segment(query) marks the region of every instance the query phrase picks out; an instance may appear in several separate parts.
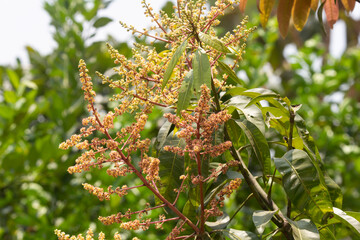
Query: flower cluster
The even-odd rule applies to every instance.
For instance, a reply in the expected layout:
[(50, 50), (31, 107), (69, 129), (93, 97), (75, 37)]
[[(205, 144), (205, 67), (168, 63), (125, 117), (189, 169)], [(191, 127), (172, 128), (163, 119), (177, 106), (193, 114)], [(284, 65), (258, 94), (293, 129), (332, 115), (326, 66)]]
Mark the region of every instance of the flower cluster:
[(179, 155), (184, 155), (185, 152), (189, 153), (192, 158), (196, 159), (198, 155), (209, 155), (212, 157), (218, 156), (230, 148), (232, 144), (230, 141), (226, 141), (217, 145), (213, 145), (213, 132), (217, 130), (221, 125), (231, 118), (231, 115), (225, 111), (221, 111), (217, 113), (213, 113), (207, 116), (210, 108), (209, 102), (210, 100), (210, 91), (206, 85), (201, 85), (201, 96), (193, 115), (190, 114), (185, 111), (181, 111), (182, 119), (172, 114), (168, 113), (163, 116), (177, 127), (181, 129), (177, 134), (178, 137), (184, 139), (186, 143), (185, 149), (174, 146), (165, 146), (164, 149), (175, 153)]
[[(213, 111), (210, 90), (205, 84), (201, 86), (201, 94), (197, 105), (181, 112), (180, 117), (167, 112), (164, 117), (175, 126), (177, 137), (186, 143), (184, 147), (174, 146), (166, 146), (158, 151), (169, 151), (180, 156), (189, 156), (191, 160), (180, 177), (181, 187), (175, 186), (176, 198), (170, 201), (163, 193), (162, 188), (164, 184), (159, 173), (162, 159), (151, 150), (151, 140), (141, 138), (141, 133), (145, 128), (154, 107), (174, 108), (178, 100), (178, 93), (185, 75), (191, 71), (196, 49), (203, 48), (209, 60), (214, 95), (226, 87), (227, 76), (219, 74), (217, 70), (217, 61), (224, 53), (206, 44), (202, 44), (198, 38), (200, 33), (216, 36), (214, 26), (219, 24), (217, 17), (223, 15), (226, 9), (230, 9), (240, 0), (216, 0), (215, 5), (208, 10), (206, 0), (190, 1), (178, 0), (175, 13), (169, 17), (165, 12), (155, 13), (149, 4), (142, 2), (146, 16), (150, 17), (155, 25), (148, 30), (139, 31), (122, 23), (123, 26), (134, 33), (138, 33), (164, 42), (166, 48), (173, 48), (168, 51), (158, 52), (156, 48), (135, 44), (132, 59), (128, 59), (108, 44), (109, 52), (116, 65), (114, 70), (118, 76), (114, 80), (97, 72), (103, 83), (116, 90), (110, 99), (116, 106), (105, 114), (100, 114), (95, 105), (95, 91), (84, 60), (79, 61), (80, 79), (88, 110), (92, 115), (82, 120), (82, 127), (79, 134), (75, 134), (58, 147), (65, 150), (74, 147), (84, 152), (75, 160), (75, 165), (68, 168), (68, 173), (78, 173), (95, 168), (106, 168), (106, 173), (115, 178), (127, 175), (138, 179), (143, 183), (137, 186), (101, 187), (96, 187), (88, 183), (83, 184), (84, 189), (98, 197), (100, 201), (109, 200), (112, 194), (122, 197), (130, 193), (133, 188), (146, 188), (151, 191), (159, 202), (153, 207), (147, 202), (144, 209), (135, 211), (130, 210), (99, 218), (102, 223), (109, 224), (118, 223), (123, 230), (147, 230), (151, 224), (160, 229), (164, 223), (170, 221), (178, 221), (178, 225), (174, 227), (167, 239), (176, 239), (185, 229), (184, 224), (194, 230), (194, 234), (203, 235), (205, 221), (208, 217), (220, 215), (225, 195), (229, 196), (241, 183), (240, 179), (232, 180), (228, 186), (224, 187), (208, 205), (204, 204), (205, 191), (208, 183), (227, 171), (231, 167), (239, 165), (238, 161), (220, 162), (217, 168), (212, 169), (208, 163), (220, 156), (232, 146), (231, 142), (215, 137), (215, 133), (223, 128), (225, 122), (232, 117), (227, 111)], [(191, 187), (200, 191), (200, 213), (196, 221), (189, 219), (177, 205), (178, 199), (188, 194)], [(254, 29), (247, 30), (244, 25), (245, 21), (231, 33), (227, 33), (221, 40), (225, 45), (233, 48), (240, 59), (245, 45), (239, 46), (240, 41), (245, 40)], [(180, 45), (186, 40), (188, 44), (174, 67), (170, 78), (164, 82), (164, 75)], [(176, 217), (169, 218), (165, 215), (160, 215), (157, 221), (141, 218), (153, 210), (167, 207)], [(116, 121), (119, 121), (124, 113), (133, 113), (134, 123), (115, 130)], [(59, 239), (83, 239), (81, 235), (71, 237), (57, 230), (55, 232)], [(93, 239), (93, 234), (90, 229), (85, 239)], [(120, 234), (115, 234), (115, 239), (121, 239)], [(99, 239), (106, 238), (101, 232)]]

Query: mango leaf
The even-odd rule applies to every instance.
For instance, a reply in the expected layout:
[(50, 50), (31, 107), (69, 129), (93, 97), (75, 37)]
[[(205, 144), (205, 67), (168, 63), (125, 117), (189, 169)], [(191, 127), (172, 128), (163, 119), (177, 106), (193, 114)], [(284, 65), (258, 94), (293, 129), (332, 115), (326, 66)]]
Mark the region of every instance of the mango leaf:
[(222, 72), (223, 72), (228, 75), (229, 78), (235, 82), (243, 86), (246, 84), (242, 81), (242, 80), (238, 78), (234, 71), (226, 64), (220, 61), (218, 61), (219, 67), (221, 68)]
[(227, 90), (226, 94), (228, 95), (235, 96), (239, 95), (243, 92), (246, 91), (246, 88), (240, 87), (236, 87), (232, 88), (229, 88), (231, 89)]
[(241, 13), (244, 13), (245, 12), (245, 8), (247, 3), (247, 0), (240, 0), (239, 7)]
[(357, 0), (341, 0), (344, 7), (348, 12), (353, 11), (353, 10), (355, 6), (355, 1)]
[(301, 31), (307, 21), (310, 11), (311, 4), (311, 0), (295, 0), (295, 2), (292, 11), (292, 15), (295, 28), (299, 31)]
[(305, 210), (307, 214), (311, 216), (312, 220), (317, 223), (325, 221), (324, 217), (328, 216), (328, 214), (332, 212), (332, 205), (330, 195), (326, 187), (322, 182), (317, 168), (311, 160), (308, 154), (302, 150), (294, 149), (289, 151), (281, 158), (275, 158), (274, 160), (276, 167), (283, 177), (283, 185), (288, 197), (297, 209), (301, 211)]
[(338, 208), (334, 207), (333, 209), (335, 218), (348, 227), (356, 234), (357, 238), (360, 238), (360, 222), (353, 217), (345, 213), (345, 212)]
[(335, 24), (339, 17), (339, 10), (338, 3), (339, 5), (339, 0), (336, 1), (332, 0), (322, 0), (325, 1), (324, 9), (326, 14), (326, 18), (329, 25), (332, 30), (334, 24)]
[[(231, 98), (228, 104), (230, 106), (236, 107), (236, 109), (240, 111), (245, 117), (246, 119), (256, 125), (256, 126), (261, 132), (261, 133), (265, 134), (265, 125), (263, 116), (261, 111), (257, 106), (253, 105), (251, 105), (247, 107), (246, 106), (250, 101), (251, 100), (247, 97), (241, 96), (236, 96), (232, 98)], [(241, 93), (246, 95), (246, 92)]]
[(231, 53), (231, 51), (227, 48), (225, 44), (216, 37), (206, 34), (200, 31), (199, 36), (200, 41), (223, 53)]
[(4, 91), (3, 94), (5, 101), (9, 103), (15, 103), (17, 101), (17, 97), (14, 91)]
[(166, 85), (172, 74), (173, 70), (183, 54), (186, 48), (187, 44), (187, 40), (185, 40), (176, 50), (169, 63), (166, 69), (164, 74), (162, 86), (162, 91)]
[(186, 75), (179, 90), (178, 100), (177, 105), (177, 114), (180, 115), (181, 111), (186, 109), (190, 104), (190, 99), (191, 101), (192, 96), (194, 96), (193, 82), (193, 70), (190, 70)]
[(320, 240), (320, 235), (315, 224), (309, 219), (302, 219), (298, 221), (293, 221), (289, 219), (288, 220), (292, 228), (292, 233), (295, 240)]
[(311, 0), (311, 9), (315, 12), (316, 11), (318, 6), (319, 0)]
[(260, 211), (255, 211), (253, 214), (252, 219), (260, 236), (262, 236), (263, 233), (265, 229), (265, 225), (270, 221), (274, 214), (275, 214), (279, 211), (277, 210), (272, 211), (268, 211), (258, 210)]
[(264, 178), (268, 178), (266, 176), (271, 174), (271, 167), (270, 152), (268, 144), (266, 139), (259, 129), (252, 123), (250, 121), (246, 120), (241, 121), (239, 120), (235, 120), (235, 121), (240, 127), (244, 132), (247, 137), (254, 152), (254, 154), (256, 158), (261, 166)]
[(319, 230), (320, 236), (320, 240), (336, 240), (336, 238), (331, 230), (327, 227), (326, 228), (322, 228)]
[(228, 214), (226, 213), (224, 213), (220, 218), (219, 216), (215, 222), (205, 222), (206, 225), (214, 230), (220, 229), (224, 229), (229, 224), (230, 218)]
[(252, 99), (245, 107), (247, 107), (253, 104), (255, 104), (263, 100), (268, 100), (270, 101), (274, 99), (274, 98), (278, 98), (281, 96), (278, 94), (273, 93), (269, 94), (266, 94), (260, 95)]
[(266, 25), (270, 16), (272, 9), (275, 3), (275, 0), (260, 0), (259, 6), (260, 16), (260, 21), (262, 26), (265, 27), (266, 27)]
[(322, 28), (323, 33), (327, 34), (326, 33), (325, 29), (324, 27), (322, 13), (323, 15), (323, 9), (325, 2), (322, 2), (317, 12), (317, 16)]
[(280, 33), (283, 38), (285, 38), (288, 32), (289, 23), (290, 21), (291, 13), (294, 2), (294, 0), (279, 0), (277, 11), (277, 17), (279, 28)]
[(229, 228), (231, 229), (227, 229), (221, 230), (224, 234), (226, 236), (231, 240), (260, 240), (260, 239), (257, 235), (252, 232), (247, 231), (243, 231), (234, 229)]
[(341, 188), (335, 183), (335, 181), (330, 178), (326, 172), (324, 174), (324, 180), (330, 194), (331, 199), (334, 207), (341, 208), (342, 206), (343, 197)]
[(166, 140), (172, 126), (172, 125), (173, 124), (168, 121), (166, 121), (161, 127), (159, 130), (157, 137), (157, 139), (156, 139), (158, 143), (158, 149), (161, 150)]
[(211, 89), (211, 69), (208, 57), (204, 50), (200, 49), (198, 49), (195, 53), (192, 63), (193, 71), (193, 85), (197, 94), (199, 93), (200, 88), (202, 84), (206, 84), (209, 89)]
[[(175, 195), (174, 189), (180, 187), (181, 181), (183, 181), (178, 178), (184, 173), (184, 157), (167, 151), (161, 150), (158, 157), (160, 161), (159, 170), (159, 175), (161, 179), (160, 191), (163, 196), (171, 201), (175, 199)], [(185, 143), (183, 139), (179, 139), (176, 135), (170, 133), (167, 137), (163, 145), (166, 146), (171, 146), (184, 147)]]
[(229, 119), (225, 124), (229, 137), (232, 143), (235, 148), (236, 149), (240, 148), (243, 144), (243, 140), (242, 142), (241, 139), (243, 134), (240, 127), (236, 122), (234, 119)]
[(111, 18), (106, 17), (102, 17), (98, 19), (94, 22), (93, 27), (98, 28), (102, 27), (113, 21)]
[(6, 71), (8, 77), (10, 81), (10, 82), (14, 88), (15, 90), (19, 87), (20, 81), (19, 77), (15, 71), (9, 68), (7, 68)]

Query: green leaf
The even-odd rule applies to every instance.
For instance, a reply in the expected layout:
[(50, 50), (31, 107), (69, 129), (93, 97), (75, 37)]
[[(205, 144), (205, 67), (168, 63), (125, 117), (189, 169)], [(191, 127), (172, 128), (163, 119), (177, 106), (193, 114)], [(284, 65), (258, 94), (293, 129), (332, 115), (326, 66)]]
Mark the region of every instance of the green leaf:
[(323, 240), (336, 240), (336, 238), (331, 230), (327, 227), (325, 228), (321, 228), (319, 231), (320, 235), (320, 239)]
[(195, 53), (192, 63), (193, 71), (193, 82), (196, 93), (198, 94), (201, 86), (202, 84), (206, 84), (206, 85), (210, 90), (211, 88), (211, 69), (208, 57), (204, 50), (200, 49), (198, 49)]
[(102, 17), (98, 19), (94, 22), (93, 27), (98, 28), (102, 27), (113, 21), (111, 18), (106, 17)]
[(229, 137), (232, 143), (235, 148), (236, 149), (240, 148), (243, 145), (241, 139), (243, 134), (240, 127), (236, 122), (235, 120), (231, 119), (225, 123), (225, 124)]
[(168, 121), (166, 121), (161, 127), (159, 130), (157, 137), (157, 139), (156, 139), (158, 143), (158, 149), (161, 150), (164, 144), (171, 129), (172, 125), (173, 124)]
[(298, 221), (293, 221), (289, 219), (288, 220), (292, 228), (292, 233), (295, 240), (320, 240), (320, 235), (315, 224), (309, 219), (302, 219)]
[[(176, 195), (174, 191), (175, 188), (179, 188), (182, 180), (178, 179), (184, 172), (184, 157), (178, 155), (171, 152), (162, 150), (160, 152), (158, 157), (160, 161), (159, 170), (159, 175), (161, 179), (161, 183), (160, 190), (163, 196), (171, 201), (174, 200)], [(179, 139), (176, 135), (170, 133), (166, 139), (163, 145), (166, 146), (171, 146), (184, 147), (185, 143), (183, 139)]]
[(333, 209), (335, 217), (338, 220), (346, 226), (350, 228), (356, 235), (359, 239), (360, 237), (360, 222), (353, 217), (349, 215), (340, 209), (335, 207)]
[(185, 40), (176, 50), (169, 63), (166, 69), (164, 74), (162, 86), (162, 91), (166, 85), (172, 74), (173, 70), (183, 54), (186, 49), (187, 44), (187, 40)]
[(19, 77), (15, 71), (9, 68), (8, 69), (7, 67), (6, 72), (11, 83), (15, 90), (19, 87), (20, 81)]
[(269, 102), (275, 98), (279, 98), (280, 96), (277, 94), (262, 94), (264, 95), (260, 95), (252, 99), (246, 106), (247, 107), (253, 104), (255, 104), (263, 100), (265, 100), (269, 101)]
[(190, 99), (191, 101), (192, 96), (194, 96), (193, 82), (193, 70), (190, 70), (186, 75), (179, 90), (178, 100), (177, 105), (177, 114), (180, 115), (181, 111), (186, 109), (190, 104)]
[(321, 223), (324, 219), (322, 218), (332, 212), (332, 205), (329, 193), (326, 187), (321, 182), (318, 170), (317, 169), (307, 153), (301, 150), (295, 149), (289, 151), (281, 158), (275, 158), (274, 160), (276, 167), (283, 177), (283, 185), (288, 197), (298, 210), (303, 211), (305, 210), (308, 215), (310, 215), (314, 222)]
[(17, 99), (17, 97), (14, 91), (5, 91), (3, 92), (5, 101), (9, 103), (15, 103)]
[(335, 181), (330, 178), (326, 172), (324, 174), (324, 180), (330, 194), (331, 199), (334, 207), (341, 208), (342, 206), (343, 197), (341, 188), (335, 182)]
[(243, 96), (236, 96), (232, 98), (231, 98), (228, 104), (229, 106), (233, 106), (237, 108), (244, 115), (247, 120), (251, 122), (264, 134), (265, 134), (265, 125), (263, 116), (261, 110), (255, 105), (251, 105), (247, 107), (245, 106), (249, 103), (250, 99), (250, 98)]
[(257, 235), (252, 232), (247, 231), (243, 231), (234, 229), (229, 228), (231, 229), (220, 230), (224, 233), (225, 237), (226, 236), (231, 240), (260, 240), (260, 239)]
[(257, 230), (260, 235), (262, 235), (265, 229), (265, 225), (270, 221), (274, 214), (275, 214), (279, 211), (278, 210), (270, 211), (266, 211), (260, 210), (254, 212), (252, 218)]
[(205, 224), (214, 230), (220, 229), (224, 229), (229, 224), (230, 218), (228, 214), (224, 213), (220, 218), (219, 216), (215, 222), (205, 222)]
[(231, 51), (226, 47), (224, 43), (217, 38), (213, 36), (211, 36), (202, 32), (199, 33), (199, 38), (201, 42), (205, 43), (205, 44), (210, 46), (215, 49), (226, 54), (227, 53), (231, 53)]
[(220, 61), (218, 61), (219, 67), (221, 68), (222, 72), (223, 72), (228, 75), (228, 77), (234, 81), (235, 82), (243, 86), (246, 84), (242, 81), (242, 80), (238, 78), (234, 71), (226, 64)]
[(266, 176), (271, 174), (271, 167), (270, 152), (268, 144), (266, 139), (259, 129), (252, 123), (249, 121), (245, 120), (241, 121), (239, 120), (235, 120), (235, 121), (240, 127), (244, 132), (249, 141), (252, 148), (256, 157), (256, 158), (261, 166), (263, 173), (263, 177), (268, 178)]

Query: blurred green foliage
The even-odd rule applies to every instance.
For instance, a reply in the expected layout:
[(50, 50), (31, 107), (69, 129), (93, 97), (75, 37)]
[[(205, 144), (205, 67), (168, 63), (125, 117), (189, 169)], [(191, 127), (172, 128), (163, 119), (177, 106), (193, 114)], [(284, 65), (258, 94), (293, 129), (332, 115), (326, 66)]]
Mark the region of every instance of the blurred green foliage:
[[(0, 239), (52, 239), (54, 229), (58, 228), (72, 234), (83, 232), (89, 227), (96, 228), (96, 232), (114, 233), (118, 226), (103, 226), (97, 219), (98, 215), (106, 216), (113, 213), (115, 209), (125, 209), (138, 203), (140, 193), (131, 194), (123, 199), (113, 199), (107, 203), (100, 202), (81, 188), (81, 183), (86, 181), (93, 184), (122, 185), (126, 183), (127, 178), (114, 179), (99, 171), (94, 171), (90, 174), (69, 175), (66, 170), (75, 160), (77, 153), (60, 151), (58, 145), (78, 129), (80, 120), (86, 113), (78, 76), (77, 65), (80, 58), (85, 59), (90, 70), (104, 72), (113, 66), (104, 42), (93, 42), (97, 30), (109, 23), (112, 19), (98, 17), (98, 11), (111, 5), (111, 1), (99, 0), (83, 1), (58, 0), (45, 3), (44, 7), (51, 17), (54, 28), (53, 38), (58, 45), (51, 54), (43, 56), (31, 47), (27, 47), (30, 64), (27, 68), (20, 63), (16, 66), (0, 66)], [(339, 60), (329, 57), (324, 39), (319, 34), (321, 29), (314, 31), (313, 26), (305, 28), (299, 37), (302, 43), (295, 54), (290, 56), (284, 55), (284, 50), (291, 42), (300, 42), (292, 37), (284, 40), (280, 39), (275, 21), (269, 21), (267, 29), (259, 29), (248, 42), (247, 51), (240, 65), (241, 71), (238, 76), (247, 82), (248, 88), (265, 87), (273, 89), (290, 98), (293, 103), (302, 103), (300, 114), (307, 120), (307, 125), (315, 139), (326, 168), (333, 179), (342, 186), (344, 195), (343, 210), (360, 211), (359, 194), (359, 185), (356, 180), (360, 170), (360, 48), (350, 46)], [(234, 222), (234, 228), (254, 231), (251, 215), (256, 202), (252, 199), (247, 207), (243, 208)], [(227, 204), (232, 213), (250, 192), (244, 186), (237, 196), (233, 196)], [(138, 237), (146, 239), (164, 238), (169, 230), (148, 230), (146, 234), (136, 233)], [(155, 136), (158, 126), (156, 120), (161, 114), (160, 110), (152, 114), (152, 124), (146, 128), (148, 137)], [(129, 57), (132, 52), (126, 43), (117, 43), (110, 36), (108, 41), (123, 54)], [(239, 14), (224, 17), (222, 26), (227, 30), (240, 21)], [(275, 187), (273, 191), (275, 198), (281, 199), (284, 193)], [(258, 25), (259, 21), (255, 15), (250, 17), (250, 24)], [(97, 92), (107, 95), (107, 90), (96, 84)], [(150, 192), (142, 192), (140, 197), (146, 199), (151, 198)], [(120, 124), (127, 124), (132, 120), (124, 118)], [(171, 3), (167, 3), (165, 11), (171, 11)], [(133, 236), (128, 231), (126, 236)]]

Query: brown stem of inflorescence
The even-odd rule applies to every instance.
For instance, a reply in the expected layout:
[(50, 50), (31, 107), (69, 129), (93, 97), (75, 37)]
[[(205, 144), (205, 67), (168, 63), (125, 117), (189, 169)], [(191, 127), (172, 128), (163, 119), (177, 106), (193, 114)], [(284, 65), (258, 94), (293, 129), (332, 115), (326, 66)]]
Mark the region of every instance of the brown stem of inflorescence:
[(169, 221), (178, 220), (181, 218), (177, 217), (173, 217), (175, 218), (164, 219), (164, 220), (155, 221), (147, 223), (140, 223), (140, 225), (154, 224), (167, 222)]
[[(124, 162), (130, 167), (137, 176), (150, 191), (151, 191), (167, 206), (180, 218), (186, 222), (196, 233), (200, 232), (199, 228), (190, 220), (183, 214), (165, 198), (161, 195), (161, 193), (154, 188), (142, 175), (135, 167), (135, 166), (131, 164), (129, 160), (117, 146), (116, 150), (121, 157)], [(96, 119), (96, 120), (100, 127), (104, 128), (104, 127), (100, 120), (96, 109), (93, 104), (94, 103), (89, 103), (91, 104), (91, 108)], [(109, 140), (113, 140), (113, 139), (110, 135), (107, 129), (103, 129), (106, 136)]]
[[(209, 29), (214, 20), (220, 15), (220, 12), (216, 13), (213, 17), (201, 30), (201, 32), (207, 32)], [(232, 4), (228, 4), (225, 8), (224, 10), (230, 6)]]
[(173, 205), (175, 205), (177, 201), (178, 200), (184, 184), (186, 179), (187, 179), (187, 174), (182, 180), (182, 182), (178, 190), (177, 195), (173, 203)]
[[(200, 197), (201, 210), (200, 215), (200, 234), (203, 234), (205, 230), (205, 225), (204, 227), (205, 222), (204, 213), (205, 215), (204, 196), (203, 187), (203, 183), (201, 167), (201, 157), (200, 152), (197, 152), (196, 157), (198, 172), (199, 177), (200, 179), (199, 183)], [(201, 134), (200, 133), (200, 124), (202, 116), (202, 109), (199, 113), (199, 118), (198, 118), (196, 135), (197, 139), (200, 139)]]
[(149, 14), (156, 23), (161, 30), (166, 34), (167, 33), (165, 29), (163, 27), (157, 20), (154, 16), (150, 9), (148, 4), (145, 3), (147, 2), (144, 2), (145, 6), (147, 9)]
[(161, 41), (168, 43), (172, 43), (172, 41), (156, 36), (151, 35), (145, 32), (142, 32), (138, 30), (133, 30), (133, 31), (142, 35), (144, 35), (155, 39)]

